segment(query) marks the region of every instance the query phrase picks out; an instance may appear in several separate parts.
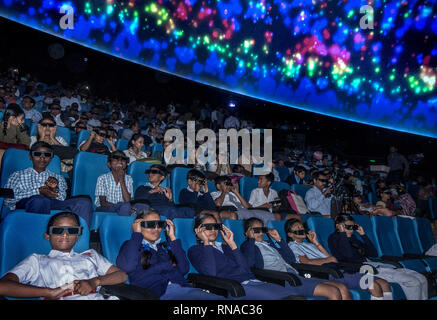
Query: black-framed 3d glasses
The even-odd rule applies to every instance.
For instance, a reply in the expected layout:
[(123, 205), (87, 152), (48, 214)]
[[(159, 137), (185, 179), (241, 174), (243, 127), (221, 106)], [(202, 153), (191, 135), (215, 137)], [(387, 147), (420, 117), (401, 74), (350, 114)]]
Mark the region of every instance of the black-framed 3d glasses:
[(348, 230), (352, 231), (353, 230), (358, 230), (358, 225), (354, 224), (355, 225), (346, 225), (345, 223), (345, 228)]
[(48, 158), (52, 158), (54, 153), (50, 152), (34, 151), (31, 152), (32, 157), (37, 157)]
[(42, 122), (44, 123), (40, 123), (40, 126), (44, 127), (48, 127), (52, 128), (56, 126), (56, 124), (51, 122)]
[(259, 233), (266, 233), (268, 232), (268, 228), (264, 227), (253, 227), (252, 229), (254, 233), (258, 234)]
[(128, 162), (129, 159), (127, 157), (119, 155), (113, 155), (112, 157), (111, 155), (111, 160), (119, 160)]
[(49, 229), (49, 235), (64, 235), (65, 233), (69, 236), (78, 236), (82, 234), (83, 227), (75, 226), (51, 226)]
[(162, 170), (156, 169), (149, 169), (144, 172), (147, 174), (159, 174), (163, 176), (165, 176), (165, 174)]
[(167, 225), (166, 221), (158, 220), (154, 220), (152, 221), (141, 221), (140, 225), (141, 225), (142, 228), (152, 229), (159, 228), (165, 228)]
[(306, 234), (306, 231), (304, 230), (290, 230), (290, 232), (296, 235), (300, 235), (301, 236)]
[(202, 224), (201, 227), (205, 227), (206, 230), (215, 230), (220, 231), (218, 230), (223, 230), (223, 227), (221, 223), (209, 223), (207, 224)]

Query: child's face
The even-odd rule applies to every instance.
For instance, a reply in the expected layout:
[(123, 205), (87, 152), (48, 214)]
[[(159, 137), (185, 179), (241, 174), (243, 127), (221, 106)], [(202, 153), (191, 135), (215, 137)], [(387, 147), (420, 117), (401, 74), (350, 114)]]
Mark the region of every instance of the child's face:
[[(144, 239), (152, 243), (159, 239), (161, 234), (162, 228), (143, 228), (142, 226), (141, 231), (142, 234)], [(156, 221), (161, 219), (159, 214), (152, 213), (140, 220), (143, 221)]]
[(306, 238), (306, 234), (300, 235), (298, 235), (292, 232), (296, 231), (305, 230), (302, 224), (303, 223), (297, 222), (291, 226), (289, 231), (287, 234), (288, 236), (294, 240), (296, 240), (301, 239), (301, 240)]
[(265, 176), (260, 176), (258, 180), (258, 187), (261, 188), (269, 187), (270, 185), (270, 183)]
[(202, 186), (201, 181), (197, 180), (187, 179), (188, 184), (191, 190), (196, 191), (196, 192), (200, 191), (200, 190)]
[(255, 233), (253, 232), (253, 228), (259, 228), (263, 227), (262, 223), (258, 221), (257, 221), (253, 223), (247, 231), (246, 234), (247, 238), (253, 238), (258, 242), (262, 242), (264, 238), (264, 234), (263, 232)]
[[(64, 234), (60, 235), (49, 235), (45, 232), (45, 239), (49, 241), (53, 250), (57, 250), (63, 252), (70, 252), (74, 246), (77, 241), (79, 237), (78, 235), (69, 235), (65, 232)], [(74, 220), (70, 217), (62, 217), (64, 218), (59, 218), (55, 221), (54, 226), (77, 226)]]
[[(212, 242), (216, 241), (216, 240), (218, 236), (218, 230), (205, 230), (205, 234), (207, 235), (209, 241)], [(204, 224), (217, 223), (217, 222), (214, 218), (210, 217), (208, 217), (201, 223)]]

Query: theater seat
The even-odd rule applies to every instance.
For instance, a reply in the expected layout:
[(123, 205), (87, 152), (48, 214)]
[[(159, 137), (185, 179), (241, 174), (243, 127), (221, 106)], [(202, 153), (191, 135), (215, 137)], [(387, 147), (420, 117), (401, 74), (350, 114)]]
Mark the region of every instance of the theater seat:
[(126, 139), (118, 139), (116, 145), (117, 150), (123, 151), (128, 149), (128, 145), (129, 141)]
[(230, 229), (233, 233), (235, 242), (237, 245), (239, 249), (241, 245), (246, 239), (244, 232), (244, 222), (245, 221), (241, 220), (223, 219), (222, 221), (224, 225)]
[[(133, 186), (134, 194), (135, 192), (139, 186), (144, 185), (147, 181), (148, 183), (148, 175), (144, 172), (151, 167), (155, 163), (148, 163), (141, 161), (135, 161), (131, 163), (130, 163), (127, 170), (127, 174), (131, 176), (133, 179)], [(164, 187), (169, 186), (169, 180), (168, 175), (160, 185)]]
[(187, 187), (187, 173), (192, 169), (188, 168), (180, 167), (175, 167), (171, 172), (171, 177), (170, 182), (171, 188), (173, 195), (173, 199), (175, 204), (179, 204), (179, 195), (181, 190)]
[[(103, 174), (107, 173), (110, 171), (107, 165), (107, 156), (100, 154), (84, 152), (80, 152), (75, 156), (73, 169), (72, 188), (71, 192), (72, 196), (87, 195), (91, 197), (94, 209), (95, 207), (94, 203), (95, 197), (95, 190), (98, 177)], [(94, 212), (93, 215), (90, 230), (97, 230), (102, 222), (104, 217), (110, 215), (114, 215), (114, 213), (108, 212)]]
[(286, 242), (286, 235), (284, 227), (285, 227), (286, 220), (279, 221), (271, 220), (268, 225), (267, 227), (276, 229), (283, 240), (284, 239)]
[(412, 221), (414, 221), (416, 229), (418, 233), (422, 248), (424, 252), (428, 251), (435, 243), (435, 242), (430, 222), (427, 218), (416, 218)]
[[(48, 254), (51, 249), (49, 241), (45, 240), (44, 235), (49, 219), (53, 213), (49, 215), (22, 212), (18, 211), (7, 216), (0, 226), (0, 275), (2, 276), (14, 267), (18, 263), (33, 253), (42, 254)], [(83, 232), (73, 249), (77, 252), (82, 252), (89, 249), (89, 232), (86, 221), (79, 217)]]
[[(99, 229), (99, 234), (102, 247), (103, 256), (105, 256), (112, 264), (116, 265), (116, 260), (122, 245), (125, 241), (129, 240), (133, 231), (132, 229), (132, 225), (135, 219), (134, 215), (128, 216), (109, 215), (104, 218)], [(162, 229), (161, 236), (161, 240), (165, 241), (165, 236), (164, 229)], [(165, 220), (165, 216), (161, 216), (161, 220)]]
[(239, 189), (241, 194), (246, 201), (249, 201), (252, 190), (256, 189), (258, 186), (258, 178), (254, 177), (242, 177), (239, 181)]
[(274, 181), (271, 186), (271, 188), (278, 192), (278, 193), (282, 190), (291, 190), (291, 188), (289, 184), (284, 182)]
[(292, 190), (302, 197), (304, 200), (307, 191), (312, 188), (312, 186), (301, 184), (294, 184), (291, 186), (291, 190)]
[(155, 143), (152, 147), (151, 155), (156, 158), (160, 158), (160, 155), (162, 155), (164, 150), (163, 149), (163, 145), (161, 144)]
[(437, 218), (437, 198), (435, 197), (430, 197), (428, 201), (429, 203), (429, 208), (431, 217), (431, 221), (432, 220)]
[(285, 166), (277, 166), (274, 168), (278, 171), (280, 179), (281, 182), (285, 182), (290, 174), (289, 168)]

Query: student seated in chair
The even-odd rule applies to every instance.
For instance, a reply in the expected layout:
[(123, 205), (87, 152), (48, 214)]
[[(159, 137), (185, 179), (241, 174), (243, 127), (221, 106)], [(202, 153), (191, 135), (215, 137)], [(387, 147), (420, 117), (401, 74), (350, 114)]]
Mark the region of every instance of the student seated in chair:
[[(305, 230), (302, 222), (296, 219), (290, 219), (285, 223), (284, 227), (287, 238), (288, 245), (293, 252), (296, 258), (300, 263), (317, 265), (340, 269), (338, 265), (337, 259), (333, 256), (318, 242), (316, 233), (310, 230)], [(385, 280), (374, 277), (378, 279), (373, 282), (373, 289), (372, 287), (368, 289), (371, 295), (371, 300), (393, 300), (392, 298), (390, 286)], [(343, 274), (343, 278), (335, 279), (336, 282), (344, 283), (349, 289), (361, 289), (360, 282), (363, 274), (357, 273), (352, 273), (346, 270), (340, 270)], [(343, 296), (343, 299), (351, 300), (350, 293), (346, 296)], [(330, 280), (334, 280), (334, 278), (330, 275)]]
[[(244, 229), (246, 241), (241, 244), (241, 251), (246, 258), (250, 267), (255, 267), (261, 269), (273, 270), (277, 271), (293, 273), (298, 277), (302, 285), (296, 288), (300, 294), (308, 297), (315, 296), (325, 297), (330, 300), (341, 300), (344, 293), (348, 291), (347, 287), (341, 283), (333, 281), (329, 281), (313, 278), (307, 278), (300, 276), (296, 270), (289, 264), (296, 263), (295, 256), (286, 243), (285, 239), (281, 239), (280, 235), (276, 229), (268, 229), (264, 227), (262, 220), (255, 218), (251, 218), (244, 221)], [(264, 240), (265, 235), (267, 235), (268, 240)]]
[[(79, 146), (80, 151), (84, 151), (94, 153), (104, 154), (108, 155), (112, 152), (117, 150), (113, 141), (112, 137), (108, 137), (107, 130), (101, 127), (97, 127), (92, 130), (88, 139), (82, 142)], [(111, 150), (104, 144), (106, 137)]]
[(131, 205), (131, 199), (133, 192), (133, 180), (131, 176), (126, 174), (126, 170), (129, 160), (122, 151), (114, 151), (108, 156), (107, 165), (111, 172), (102, 175), (98, 177), (95, 192), (95, 199), (96, 211), (103, 212), (115, 212), (121, 216), (129, 216), (146, 208), (149, 208), (149, 204), (139, 203)]
[[(189, 272), (189, 263), (181, 244), (181, 240), (176, 238), (175, 233), (175, 224), (168, 218), (165, 222), (156, 211), (146, 209), (138, 213), (132, 227), (133, 232), (129, 240), (124, 242), (117, 257), (117, 266), (127, 273), (131, 284), (140, 287), (152, 290), (159, 295), (161, 300), (200, 300), (223, 299), (223, 297), (208, 293), (200, 289), (192, 287), (183, 276)], [(163, 227), (166, 231), (166, 239), (161, 239), (161, 233)]]
[[(126, 273), (113, 265), (105, 258), (92, 249), (77, 254), (73, 249), (82, 231), (78, 215), (70, 212), (62, 212), (54, 215), (50, 218), (44, 238), (50, 243), (52, 249), (48, 255), (38, 254), (33, 254), (22, 261), (0, 279), (0, 295), (18, 298), (42, 298), (46, 300), (103, 300), (104, 298), (99, 292), (101, 285), (112, 285), (124, 283), (127, 279)], [(112, 295), (109, 299), (116, 300)]]
[(269, 211), (261, 210), (249, 210), (249, 208), (252, 209), (252, 207), (242, 196), (239, 191), (238, 183), (232, 183), (231, 179), (227, 176), (218, 176), (215, 180), (215, 184), (218, 191), (210, 193), (213, 199), (218, 207), (223, 207), (225, 208), (230, 207), (234, 208), (237, 213), (238, 219), (242, 220), (254, 217), (261, 219), (266, 226), (270, 220), (275, 220), (273, 215)]
[(9, 178), (4, 188), (14, 189), (14, 198), (10, 199), (5, 199), (5, 203), (10, 210), (23, 209), (28, 212), (47, 214), (52, 210), (68, 210), (76, 213), (86, 221), (90, 226), (93, 210), (91, 201), (87, 198), (78, 198), (66, 199), (67, 184), (62, 176), (54, 173), (46, 169), (54, 156), (52, 147), (44, 141), (38, 141), (31, 146), (29, 159), (33, 162), (33, 167), (14, 172)]
[(164, 166), (156, 164), (151, 166), (145, 173), (148, 175), (149, 182), (144, 185), (137, 188), (134, 198), (135, 201), (142, 200), (146, 201), (160, 214), (165, 216), (170, 219), (179, 218), (193, 218), (195, 214), (195, 210), (191, 207), (175, 206), (173, 202), (173, 197), (172, 190), (168, 187), (162, 187), (161, 184), (164, 180), (167, 174), (166, 169)]
[(179, 202), (185, 205), (194, 205), (199, 213), (207, 214), (211, 214), (217, 218), (217, 220), (221, 221), (221, 219), (237, 219), (238, 217), (235, 212), (223, 211), (219, 214), (215, 203), (209, 192), (209, 190), (205, 176), (200, 170), (192, 169), (187, 173), (187, 177), (188, 187), (180, 191)]
[[(362, 226), (355, 224), (354, 218), (350, 215), (340, 215), (335, 218), (336, 231), (328, 237), (328, 241), (329, 249), (339, 262), (362, 263), (372, 265), (377, 268), (378, 272), (379, 281), (388, 281), (398, 283), (402, 288), (408, 300), (428, 300), (428, 283), (425, 276), (413, 270), (402, 268), (397, 268), (390, 264), (369, 261), (368, 257), (378, 257), (377, 251), (370, 239), (365, 233)], [(391, 292), (386, 291), (384, 295), (391, 295)], [(357, 237), (354, 231), (360, 236), (362, 240)], [(388, 283), (383, 284), (388, 286)]]

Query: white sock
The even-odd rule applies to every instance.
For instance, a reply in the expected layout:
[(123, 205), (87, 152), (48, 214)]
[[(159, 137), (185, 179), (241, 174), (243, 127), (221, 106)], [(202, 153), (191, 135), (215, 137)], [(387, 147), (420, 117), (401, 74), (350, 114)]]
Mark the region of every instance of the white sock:
[(384, 300), (384, 297), (376, 297), (372, 295), (371, 294), (371, 299), (369, 300)]
[(383, 300), (393, 300), (393, 296), (392, 292), (383, 292)]

